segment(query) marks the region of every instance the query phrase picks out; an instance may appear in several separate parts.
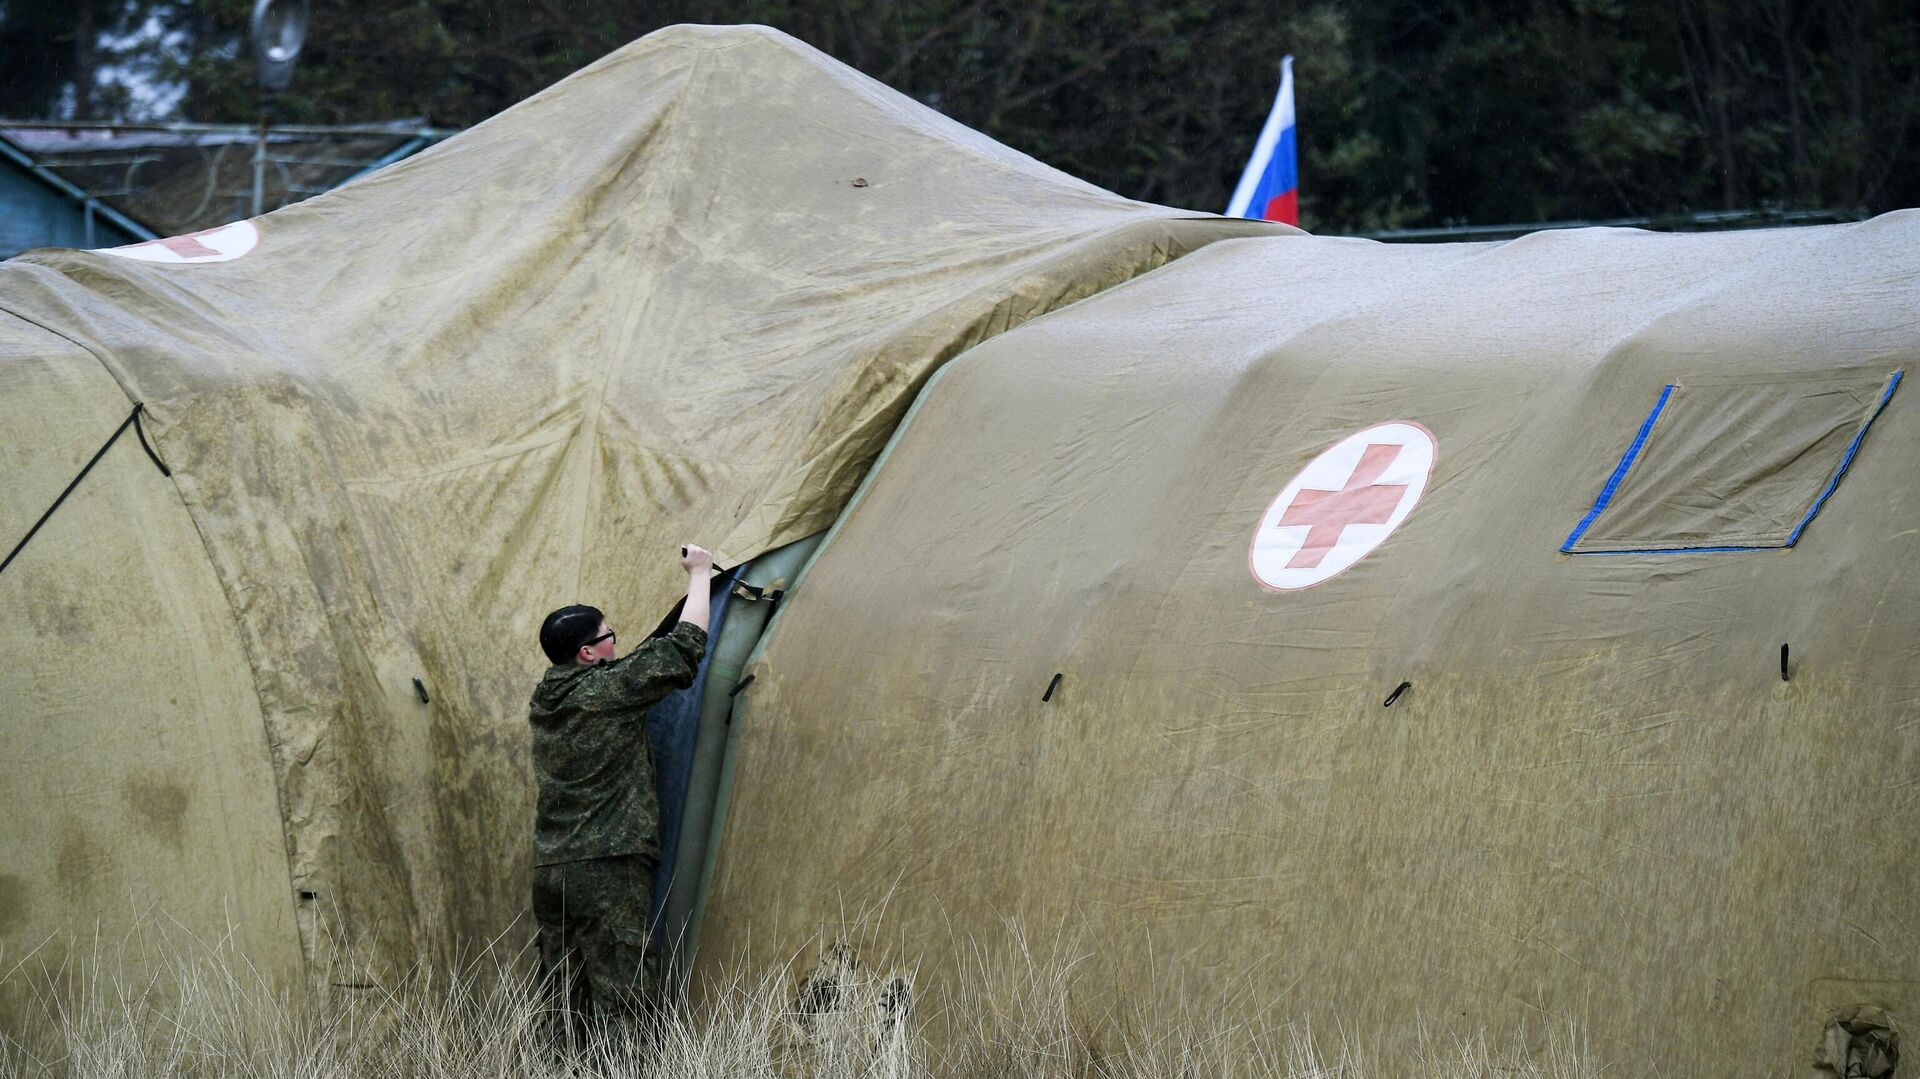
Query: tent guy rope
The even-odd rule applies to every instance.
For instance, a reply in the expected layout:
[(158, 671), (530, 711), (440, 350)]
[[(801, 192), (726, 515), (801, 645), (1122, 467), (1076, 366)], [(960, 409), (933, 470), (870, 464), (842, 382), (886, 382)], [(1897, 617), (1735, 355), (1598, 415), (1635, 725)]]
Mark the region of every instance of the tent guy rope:
[(40, 529), (130, 425), (134, 427), (143, 449), (164, 476), (171, 476), (171, 472), (146, 439), (139, 421), (145, 407), (143, 403), (137, 403), (129, 414), (80, 470), (61, 493), (9, 553), (0, 564), (0, 572), (4, 572)]

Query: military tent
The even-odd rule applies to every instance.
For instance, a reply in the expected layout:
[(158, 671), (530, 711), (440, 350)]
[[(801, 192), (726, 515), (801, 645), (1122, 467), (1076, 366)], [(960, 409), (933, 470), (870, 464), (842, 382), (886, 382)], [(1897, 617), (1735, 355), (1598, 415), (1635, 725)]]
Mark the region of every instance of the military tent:
[(1503, 244), (1407, 246), (1311, 237), (1230, 240), (983, 343), (940, 370), (773, 622), (735, 709), (731, 792), (699, 961), (781, 956), (854, 912), (884, 910), (887, 935), (928, 948), (926, 977), (1008, 932), (1077, 931), (1089, 1014), (1186, 1007), (1244, 1030), (1303, 1016), (1406, 1071), (1423, 1039), (1572, 1035), (1619, 1074), (1803, 1075), (1829, 1039), (1844, 1073), (1846, 1039), (1920, 1014), (1920, 400), (1899, 382), (1920, 359), (1920, 212), (1845, 226), (1681, 237), (1604, 229), (1542, 233)]
[[(12, 955), (65, 925), (125, 926), (148, 909), (239, 940), (267, 971), (312, 986), (368, 984), (509, 929), (524, 909), (530, 791), (521, 703), (539, 668), (533, 626), (556, 603), (590, 598), (642, 630), (673, 591), (669, 547), (689, 537), (787, 578), (807, 536), (838, 521), (759, 649), (709, 673), (731, 715), (724, 822), (699, 936), (707, 968), (784, 957), (849, 911), (877, 904), (937, 981), (958, 938), (1067, 923), (1096, 941), (1085, 1000), (1204, 1007), (1229, 1018), (1319, 1017), (1391, 1057), (1436, 1034), (1574, 1027), (1599, 1059), (1635, 1073), (1786, 1075), (1870, 1023), (1915, 1016), (1916, 629), (1913, 391), (1899, 388), (1920, 346), (1920, 216), (1801, 231), (1674, 237), (1595, 229), (1489, 245), (1394, 247), (1273, 231), (1121, 201), (985, 140), (766, 30), (680, 29), (658, 34), (414, 161), (261, 220), (122, 253), (43, 252), (0, 266), (0, 513), (25, 527), (139, 402), (146, 410), (0, 577), (0, 692), (8, 702), (0, 776), (12, 822), (0, 835), (0, 940)], [(749, 644), (767, 606), (733, 599), (726, 633)]]
[(930, 371), (971, 344), (1223, 237), (1291, 231), (1133, 203), (1047, 168), (765, 28), (677, 28), (656, 33), (439, 147), (339, 190), (252, 221), (107, 252), (43, 250), (0, 265), (0, 522), (22, 536), (115, 430), (123, 433), (0, 576), (0, 801), (0, 942), (10, 963), (66, 929), (112, 942), (149, 917), (214, 941), (230, 933), (260, 971), (291, 985), (363, 987), (525, 927), (532, 798), (524, 702), (545, 665), (534, 640), (541, 617), (559, 604), (595, 601), (636, 642), (676, 595), (675, 545), (703, 541), (731, 563), (826, 528)]

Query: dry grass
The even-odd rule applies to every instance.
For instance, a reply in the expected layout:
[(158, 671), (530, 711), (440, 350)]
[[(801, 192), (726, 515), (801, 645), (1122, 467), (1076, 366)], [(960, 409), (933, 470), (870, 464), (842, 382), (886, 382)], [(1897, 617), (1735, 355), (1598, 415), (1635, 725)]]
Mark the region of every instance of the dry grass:
[(499, 947), (458, 969), (417, 971), (395, 988), (349, 992), (326, 1005), (297, 1003), (260, 976), (229, 945), (171, 947), (157, 975), (133, 979), (123, 949), (92, 948), (87, 962), (67, 961), (52, 969), (0, 955), (6, 1000), (16, 1005), (0, 1021), (0, 1079), (121, 1079), (227, 1077), (270, 1079), (572, 1079), (625, 1076), (700, 1079), (1343, 1079), (1416, 1075), (1445, 1079), (1588, 1079), (1601, 1073), (1573, 1038), (1553, 1037), (1537, 1055), (1501, 1050), (1484, 1037), (1455, 1042), (1426, 1039), (1415, 1063), (1376, 1067), (1351, 1033), (1294, 1023), (1210, 1022), (1198, 1014), (1105, 1016), (1094, 1024), (1077, 1008), (1077, 979), (1086, 957), (1056, 939), (1039, 951), (1014, 932), (1004, 955), (972, 949), (938, 994), (915, 1001), (912, 971), (870, 970), (843, 947), (829, 947), (805, 980), (782, 968), (708, 987), (698, 1007), (674, 1016), (651, 1047), (615, 1037), (555, 1050), (549, 1019), (520, 958)]

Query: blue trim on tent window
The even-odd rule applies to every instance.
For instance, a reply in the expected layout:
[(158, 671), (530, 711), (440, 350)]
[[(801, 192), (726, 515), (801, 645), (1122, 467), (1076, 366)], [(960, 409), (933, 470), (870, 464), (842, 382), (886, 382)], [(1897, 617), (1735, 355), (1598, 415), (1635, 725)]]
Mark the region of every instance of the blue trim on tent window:
[(1642, 446), (1674, 386), (1668, 385), (1632, 445), (1603, 490), (1593, 509), (1582, 520), (1560, 550), (1565, 553), (1587, 556), (1614, 555), (1654, 555), (1692, 553), (1720, 553), (1776, 550), (1794, 546), (1806, 528), (1823, 507), (1850, 466), (1868, 429), (1888, 404), (1903, 377), (1904, 371), (1895, 370), (1878, 402), (1862, 423), (1851, 440), (1842, 460), (1809, 510), (1782, 544), (1773, 545), (1673, 547), (1574, 552), (1569, 549), (1610, 501), (1619, 482)]
[(1784, 546), (1790, 547), (1794, 545), (1804, 530), (1823, 507), (1850, 466), (1865, 435), (1872, 423), (1884, 409), (1902, 379), (1903, 372), (1896, 369), (1878, 403), (1854, 435), (1840, 464), (1812, 506), (1785, 541)]
[(1619, 550), (1566, 552), (1578, 557), (1592, 557), (1612, 555), (1655, 555), (1693, 553), (1729, 553), (1752, 552), (1781, 549), (1775, 546), (1703, 546), (1697, 547), (1645, 548), (1623, 549)]
[(1569, 535), (1559, 549), (1564, 553), (1570, 553), (1573, 546), (1610, 502), (1650, 435), (1651, 431), (1675, 387), (1669, 383), (1663, 389), (1655, 405), (1642, 424), (1636, 436), (1602, 489), (1593, 506)]

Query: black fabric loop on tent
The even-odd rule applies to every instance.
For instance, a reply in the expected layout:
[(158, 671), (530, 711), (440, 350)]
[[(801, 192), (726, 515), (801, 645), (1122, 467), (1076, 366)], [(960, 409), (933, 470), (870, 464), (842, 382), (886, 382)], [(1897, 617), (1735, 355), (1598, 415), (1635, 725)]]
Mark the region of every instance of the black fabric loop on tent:
[(158, 455), (145, 436), (143, 424), (141, 418), (144, 408), (143, 403), (136, 403), (131, 418), (138, 438), (143, 449), (164, 477), (171, 477), (171, 470)]
[(130, 425), (135, 427), (143, 449), (163, 475), (170, 477), (171, 472), (148, 443), (138, 422), (144, 408), (143, 403), (136, 403), (130, 413), (92, 456), (49, 507), (0, 563), (0, 573), (4, 572), (40, 529)]

